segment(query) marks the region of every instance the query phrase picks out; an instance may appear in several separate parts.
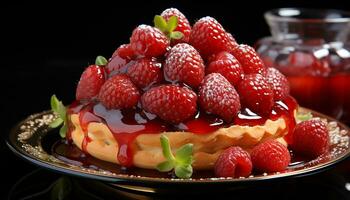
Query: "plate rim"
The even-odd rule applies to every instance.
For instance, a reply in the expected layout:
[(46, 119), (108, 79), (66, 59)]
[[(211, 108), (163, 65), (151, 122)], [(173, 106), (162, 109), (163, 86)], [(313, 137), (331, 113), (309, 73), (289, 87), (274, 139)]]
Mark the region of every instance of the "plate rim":
[[(31, 118), (51, 113), (53, 111), (48, 110), (42, 112), (33, 114), (17, 123), (10, 131), (5, 140), (5, 142), (9, 149), (17, 156), (35, 165), (51, 171), (61, 173), (61, 174), (72, 175), (76, 177), (86, 178), (120, 184), (128, 184), (132, 183), (135, 185), (140, 185), (144, 186), (145, 183), (150, 184), (191, 184), (224, 184), (228, 183), (232, 184), (237, 183), (243, 184), (244, 183), (278, 180), (285, 178), (302, 177), (322, 172), (332, 167), (336, 164), (350, 157), (350, 146), (343, 153), (333, 160), (300, 170), (276, 174), (246, 178), (214, 178), (192, 179), (164, 178), (127, 175), (128, 174), (114, 174), (113, 176), (107, 175), (96, 174), (86, 171), (84, 172), (79, 170), (66, 167), (37, 158), (27, 152), (22, 148), (15, 144), (16, 142), (11, 138), (23, 123), (27, 121)], [(338, 125), (344, 128), (345, 130), (350, 131), (349, 127), (343, 123), (331, 117), (308, 108), (298, 107), (311, 112), (321, 117), (327, 118), (327, 120), (336, 121)]]

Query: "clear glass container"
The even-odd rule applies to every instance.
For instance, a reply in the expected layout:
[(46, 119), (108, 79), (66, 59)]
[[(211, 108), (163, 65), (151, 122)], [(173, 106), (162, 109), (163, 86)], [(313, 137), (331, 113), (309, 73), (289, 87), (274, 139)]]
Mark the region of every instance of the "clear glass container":
[(271, 36), (263, 38), (257, 42), (256, 47), (258, 52), (267, 66), (277, 68), (287, 77), (290, 82), (291, 88), (291, 93), (298, 101), (301, 106), (311, 108), (339, 119), (350, 125), (350, 13), (345, 11), (290, 8), (282, 8), (269, 11), (265, 13), (265, 18), (270, 28)]

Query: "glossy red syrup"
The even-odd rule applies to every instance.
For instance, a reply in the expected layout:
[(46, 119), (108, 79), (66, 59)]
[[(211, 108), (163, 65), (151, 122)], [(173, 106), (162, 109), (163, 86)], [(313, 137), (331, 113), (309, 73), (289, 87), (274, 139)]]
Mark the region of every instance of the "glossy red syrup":
[(267, 119), (275, 120), (282, 116), (286, 120), (287, 128), (289, 132), (286, 137), (287, 142), (292, 142), (290, 138), (295, 125), (294, 113), (293, 113), (297, 106), (296, 101), (291, 97), (287, 97), (285, 100), (276, 102), (271, 112), (268, 116), (260, 116), (252, 112), (248, 109), (243, 109), (238, 115), (232, 123), (226, 123), (221, 119), (215, 116), (200, 111), (191, 119), (176, 125), (166, 123), (154, 115), (146, 112), (139, 108), (123, 110), (109, 110), (99, 103), (92, 103), (83, 105), (75, 103), (70, 106), (68, 113), (71, 114), (79, 114), (80, 123), (85, 135), (82, 145), (83, 152), (86, 152), (87, 146), (91, 140), (87, 134), (87, 128), (90, 122), (104, 122), (109, 128), (119, 145), (119, 151), (117, 157), (119, 163), (123, 166), (129, 167), (133, 165), (133, 149), (132, 144), (134, 140), (138, 135), (143, 134), (161, 133), (167, 131), (185, 131), (197, 134), (206, 134), (211, 133), (222, 127), (228, 127), (234, 124), (252, 126), (259, 125), (263, 125)]

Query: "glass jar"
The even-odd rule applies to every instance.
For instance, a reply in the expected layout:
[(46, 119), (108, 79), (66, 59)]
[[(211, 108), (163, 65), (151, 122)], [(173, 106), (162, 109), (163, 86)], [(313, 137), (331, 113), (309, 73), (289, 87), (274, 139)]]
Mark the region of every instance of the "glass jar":
[(269, 11), (265, 14), (265, 18), (270, 28), (272, 36), (263, 38), (257, 42), (256, 47), (266, 66), (277, 68), (286, 76), (290, 82), (292, 96), (296, 98), (301, 106), (310, 108), (332, 116), (346, 123), (350, 124), (350, 13), (337, 10), (320, 10), (310, 9), (282, 8)]

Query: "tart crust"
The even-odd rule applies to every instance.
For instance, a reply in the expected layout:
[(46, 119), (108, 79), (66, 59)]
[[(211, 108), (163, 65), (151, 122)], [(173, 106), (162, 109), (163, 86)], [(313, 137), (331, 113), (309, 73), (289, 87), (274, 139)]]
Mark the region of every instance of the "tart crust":
[[(285, 145), (287, 144), (282, 137), (288, 133), (286, 123), (284, 119), (281, 117), (274, 121), (268, 119), (264, 125), (248, 126), (233, 125), (226, 128), (220, 128), (212, 133), (204, 134), (196, 134), (189, 132), (171, 132), (139, 134), (131, 144), (134, 152), (133, 163), (135, 167), (150, 169), (155, 169), (157, 165), (165, 160), (162, 154), (162, 150), (160, 144), (160, 135), (165, 134), (169, 139), (173, 152), (183, 145), (189, 143), (194, 144), (194, 159), (193, 168), (198, 170), (205, 169), (212, 169), (221, 151), (231, 146), (239, 146), (249, 151), (254, 146), (267, 139), (276, 139)], [(99, 122), (92, 122), (87, 126), (88, 135), (91, 140), (85, 149), (89, 154), (98, 159), (118, 164), (117, 155), (119, 148), (118, 143), (109, 129), (106, 124)], [(85, 135), (81, 127), (78, 114), (72, 114), (69, 118), (74, 128), (71, 134), (72, 139), (75, 145), (81, 149), (83, 140)]]

